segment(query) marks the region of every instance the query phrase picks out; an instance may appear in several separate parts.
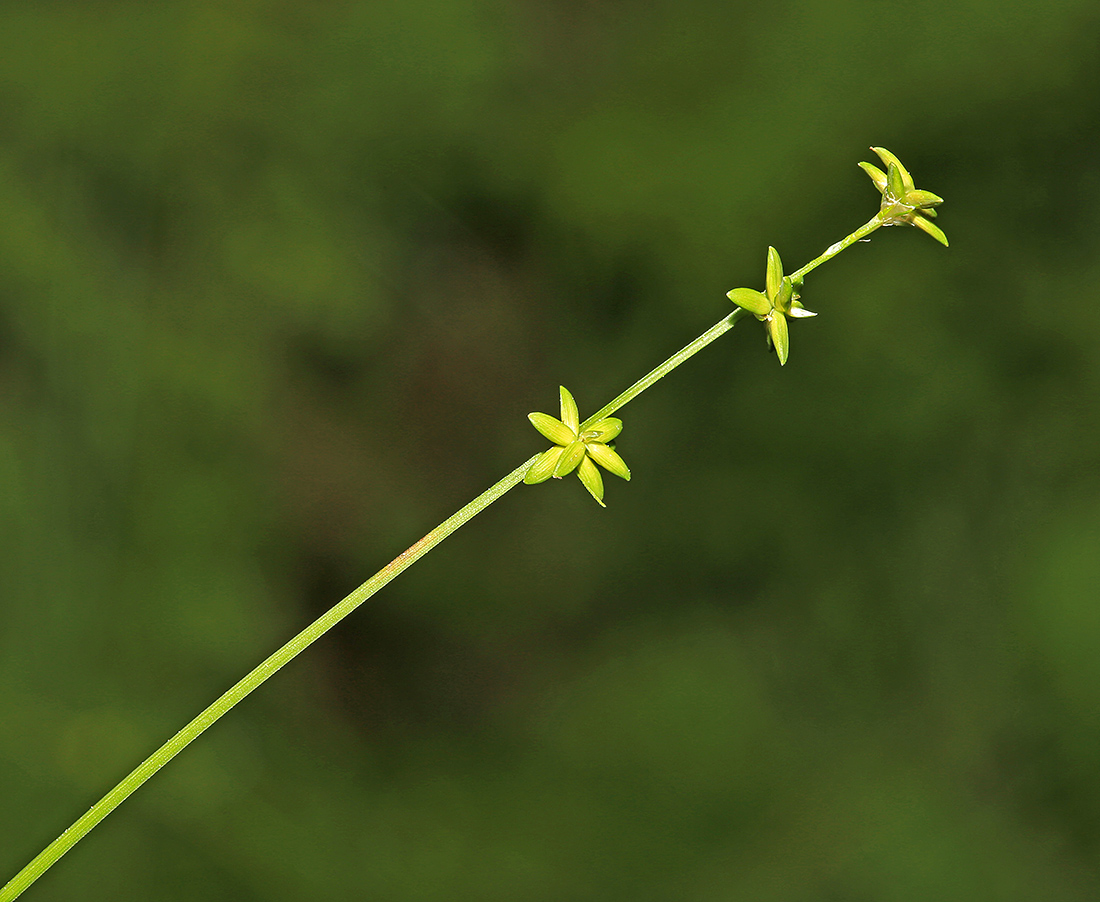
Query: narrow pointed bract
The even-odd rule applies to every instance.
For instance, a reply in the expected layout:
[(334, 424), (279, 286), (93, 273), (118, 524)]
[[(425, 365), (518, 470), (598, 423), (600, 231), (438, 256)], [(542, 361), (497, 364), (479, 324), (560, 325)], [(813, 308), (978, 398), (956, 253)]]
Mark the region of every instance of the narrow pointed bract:
[(781, 313), (777, 312), (767, 319), (768, 333), (781, 365), (785, 365), (789, 352), (789, 335), (786, 317)]
[(768, 251), (766, 274), (766, 289), (768, 298), (775, 298), (779, 292), (782, 286), (783, 274), (782, 262), (778, 252), (774, 247), (769, 246)]
[(598, 443), (588, 443), (587, 448), (589, 457), (610, 472), (625, 480), (630, 481), (630, 470), (617, 452), (606, 444)]
[(618, 454), (609, 444), (622, 432), (622, 421), (614, 417), (606, 417), (581, 430), (578, 409), (574, 399), (565, 387), (560, 387), (561, 420), (544, 413), (530, 413), (528, 418), (538, 431), (556, 445), (538, 457), (525, 474), (524, 479), (525, 484), (538, 484), (552, 478), (561, 478), (575, 471), (587, 490), (601, 506), (606, 506), (603, 501), (604, 490), (602, 477), (595, 463), (625, 480), (630, 480), (630, 470)]
[(578, 467), (586, 455), (586, 448), (584, 443), (577, 439), (568, 444), (564, 449), (553, 472), (554, 478), (562, 478)]
[(603, 500), (604, 490), (602, 477), (598, 469), (589, 457), (585, 457), (578, 468), (578, 475), (581, 481), (592, 496), (602, 507), (607, 507)]
[(769, 313), (772, 307), (771, 302), (765, 294), (748, 288), (738, 288), (726, 293), (730, 300), (740, 307), (759, 317), (764, 317)]
[(533, 413), (529, 415), (529, 420), (544, 437), (557, 444), (567, 444), (576, 438), (575, 433), (561, 421), (543, 413)]
[(560, 446), (556, 446), (543, 453), (527, 471), (524, 480), (527, 484), (536, 484), (547, 480), (551, 477), (564, 448)]
[(619, 435), (623, 427), (622, 421), (617, 418), (609, 417), (601, 420), (586, 429), (581, 436), (586, 442), (606, 443), (612, 441)]
[(561, 420), (572, 432), (575, 436), (579, 429), (579, 414), (577, 405), (572, 395), (564, 386), (560, 386), (560, 402)]

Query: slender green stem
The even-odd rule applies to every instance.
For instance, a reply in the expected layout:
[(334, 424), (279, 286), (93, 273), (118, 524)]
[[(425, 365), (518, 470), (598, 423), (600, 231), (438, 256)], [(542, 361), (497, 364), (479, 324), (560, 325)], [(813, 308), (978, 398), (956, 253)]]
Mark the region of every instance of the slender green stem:
[(735, 323), (747, 313), (739, 307), (733, 311), (689, 344), (673, 355), (610, 402), (580, 424), (582, 429), (610, 415), (624, 406), (631, 400), (732, 328)]
[[(531, 465), (540, 456), (536, 454), (465, 506), (405, 551), (276, 651), (233, 686), (144, 761), (0, 889), (0, 902), (12, 902), (56, 861), (130, 795), (224, 714), (281, 668), (440, 542), (520, 482)], [(737, 308), (584, 421), (583, 428), (612, 414), (733, 327), (747, 312)], [(791, 278), (796, 282), (819, 265), (884, 224), (877, 216), (793, 274)]]
[(810, 272), (818, 266), (835, 256), (848, 247), (867, 236), (883, 225), (881, 218), (877, 215), (845, 238), (829, 247), (820, 255), (795, 272), (789, 275), (792, 281), (797, 284)]
[[(13, 901), (57, 860), (122, 802), (211, 725), (282, 667), (441, 541), (520, 482), (530, 466), (540, 456), (536, 454), (422, 538), (275, 652), (210, 705), (127, 776), (25, 867), (0, 890), (0, 902)], [(608, 416), (730, 329), (743, 314), (739, 308), (729, 314), (688, 345), (669, 358), (585, 421), (586, 425)]]
[(520, 482), (527, 470), (539, 455), (534, 455), (418, 541), (271, 655), (221, 696), (145, 760), (27, 865), (0, 890), (0, 902), (12, 902), (57, 860), (122, 802), (211, 725), (282, 667), (440, 542)]

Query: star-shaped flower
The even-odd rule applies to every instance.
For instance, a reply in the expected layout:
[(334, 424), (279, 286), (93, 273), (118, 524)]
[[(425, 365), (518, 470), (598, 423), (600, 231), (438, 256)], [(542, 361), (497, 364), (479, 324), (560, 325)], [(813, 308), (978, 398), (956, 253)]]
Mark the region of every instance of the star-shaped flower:
[(874, 165), (864, 162), (858, 164), (871, 178), (882, 195), (882, 201), (879, 216), (885, 225), (911, 224), (929, 234), (943, 245), (948, 246), (947, 236), (931, 220), (938, 216), (934, 207), (944, 200), (931, 192), (915, 188), (913, 178), (897, 157), (883, 147), (870, 147), (887, 167), (886, 173)]
[(755, 315), (757, 319), (766, 323), (769, 345), (774, 348), (782, 366), (788, 360), (789, 344), (787, 317), (802, 318), (817, 315), (801, 306), (791, 278), (784, 276), (780, 256), (774, 247), (769, 247), (768, 252), (765, 293), (746, 288), (733, 289), (726, 294), (735, 304)]
[(626, 480), (630, 480), (630, 472), (624, 461), (609, 444), (622, 430), (622, 421), (612, 417), (602, 419), (581, 431), (577, 405), (569, 391), (563, 385), (560, 389), (561, 420), (544, 413), (530, 413), (528, 418), (538, 431), (556, 445), (540, 456), (527, 471), (523, 481), (528, 484), (538, 484), (552, 477), (561, 478), (576, 470), (581, 481), (599, 504), (606, 507), (603, 501), (604, 490), (602, 478), (595, 463)]

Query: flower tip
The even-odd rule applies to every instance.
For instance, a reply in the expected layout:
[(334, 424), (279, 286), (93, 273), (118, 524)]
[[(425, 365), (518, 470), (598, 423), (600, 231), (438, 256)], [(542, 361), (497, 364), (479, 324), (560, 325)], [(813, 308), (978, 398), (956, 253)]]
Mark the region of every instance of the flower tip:
[(766, 274), (766, 289), (768, 299), (774, 301), (782, 286), (784, 275), (780, 255), (774, 247), (769, 246), (768, 250)]
[(912, 218), (912, 224), (931, 236), (945, 247), (949, 246), (947, 237), (942, 229), (920, 214)]
[(598, 469), (591, 459), (585, 457), (578, 469), (578, 475), (582, 483), (592, 496), (602, 507), (606, 507), (603, 501), (604, 489), (603, 482)]
[(559, 386), (560, 390), (560, 402), (561, 422), (565, 424), (575, 435), (579, 429), (579, 417), (577, 404), (569, 391), (563, 386)]
[(768, 319), (768, 334), (781, 365), (785, 365), (789, 352), (789, 334), (786, 319), (783, 314), (777, 312)]
[(871, 146), (870, 148), (880, 159), (887, 167), (892, 163), (897, 164), (900, 169), (904, 169), (898, 157), (887, 149), (880, 146)]
[(882, 170), (872, 164), (861, 161), (858, 165), (872, 180), (876, 187), (880, 192), (885, 189), (887, 182), (887, 176)]

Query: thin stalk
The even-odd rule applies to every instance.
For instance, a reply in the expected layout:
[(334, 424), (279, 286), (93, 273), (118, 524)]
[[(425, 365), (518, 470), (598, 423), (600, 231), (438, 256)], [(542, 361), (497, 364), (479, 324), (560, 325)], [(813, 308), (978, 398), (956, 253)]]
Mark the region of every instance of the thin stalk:
[(877, 213), (876, 216), (842, 240), (830, 246), (820, 255), (795, 272), (789, 275), (793, 283), (797, 284), (810, 272), (818, 266), (835, 256), (848, 247), (870, 234), (884, 224)]
[(444, 539), (520, 482), (529, 467), (539, 455), (535, 455), (488, 489), (410, 547), (272, 654), (204, 710), (137, 767), (27, 865), (0, 890), (0, 902), (10, 902), (15, 899), (55, 862), (121, 803), (210, 726), (286, 664)]
[[(444, 539), (522, 481), (527, 470), (540, 455), (536, 454), (488, 489), (410, 547), (280, 648), (234, 685), (138, 766), (0, 889), (0, 902), (12, 902), (53, 864), (121, 803), (203, 732), (281, 668)], [(737, 307), (704, 333), (658, 366), (584, 421), (583, 428), (612, 414), (733, 327), (747, 312)], [(797, 282), (816, 267), (883, 225), (877, 216), (793, 274), (790, 278)]]
[(737, 308), (689, 344), (673, 355), (588, 418), (581, 425), (581, 432), (588, 426), (614, 413), (670, 372), (729, 330), (746, 312), (740, 308)]

